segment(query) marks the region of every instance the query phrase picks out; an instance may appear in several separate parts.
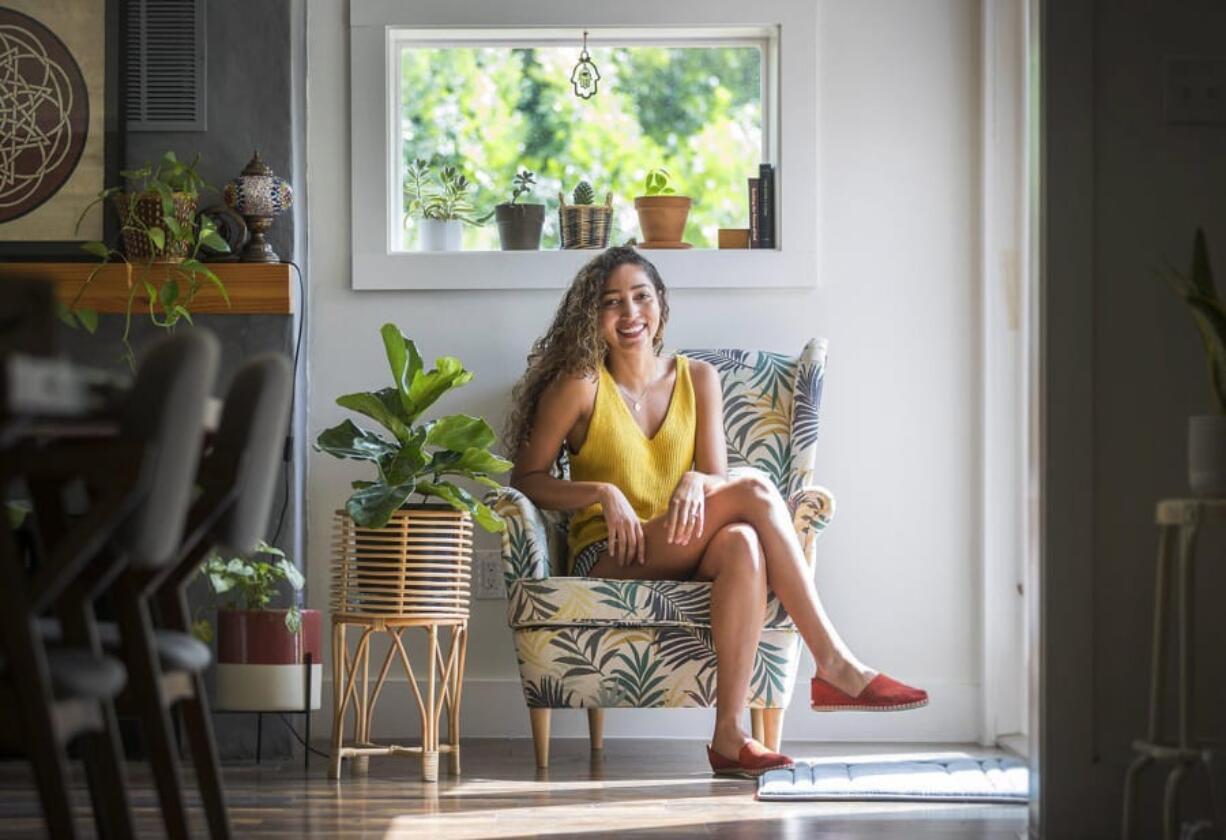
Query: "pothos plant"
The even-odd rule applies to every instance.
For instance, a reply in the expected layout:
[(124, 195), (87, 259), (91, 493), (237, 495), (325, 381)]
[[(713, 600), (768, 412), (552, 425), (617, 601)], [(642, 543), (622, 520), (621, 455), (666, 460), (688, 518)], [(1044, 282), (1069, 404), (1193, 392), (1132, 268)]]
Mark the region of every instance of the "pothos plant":
[(405, 218), (406, 226), (411, 218), (441, 221), (457, 220), (475, 226), (482, 224), (488, 215), (479, 219), (474, 216), (475, 209), (468, 195), (472, 185), (464, 175), (453, 166), (443, 166), (434, 182), (430, 182), (431, 166), (425, 159), (416, 159), (407, 167), (404, 191), (407, 203)]
[[(301, 573), (280, 549), (261, 541), (250, 558), (238, 557), (225, 558), (215, 551), (200, 566), (200, 573), (209, 581), (214, 603), (225, 609), (266, 610), (278, 591), (278, 586), (283, 580), (295, 591), (301, 590), (305, 582)], [(214, 636), (213, 626), (206, 618), (193, 620), (192, 633), (203, 642), (211, 642)], [(295, 602), (286, 610), (285, 626), (293, 634), (301, 629), (301, 614)]]
[(489, 475), (506, 472), (513, 464), (488, 450), (496, 435), (485, 420), (458, 413), (423, 422), (421, 417), (443, 394), (470, 381), (473, 376), (456, 357), (437, 357), (434, 368), (427, 372), (414, 342), (402, 334), (396, 324), (383, 325), (381, 333), (394, 384), (376, 391), (353, 393), (336, 398), (337, 404), (378, 422), (392, 437), (363, 429), (349, 419), (319, 434), (314, 448), (337, 457), (371, 462), (376, 470), (375, 479), (354, 481), (345, 509), (360, 527), (381, 528), (415, 494), (437, 497), (458, 510), (470, 513), (478, 524), (489, 532), (500, 532), (506, 527), (501, 517), (447, 477), (463, 477), (493, 489), (502, 486)]
[[(179, 160), (173, 151), (167, 151), (157, 162), (120, 173), (127, 185), (103, 189), (80, 215), (77, 229), (92, 206), (111, 199), (121, 216), (119, 234), (129, 253), (119, 250), (119, 242), (87, 241), (81, 249), (102, 260), (90, 273), (70, 305), (58, 305), (58, 315), (65, 324), (95, 332), (97, 324), (97, 311), (79, 305), (84, 293), (102, 269), (118, 260), (136, 269), (129, 280), (122, 340), (124, 360), (133, 368), (136, 360), (129, 340), (135, 296), (142, 291), (147, 295), (150, 321), (159, 327), (171, 329), (181, 320), (191, 323), (191, 306), (205, 282), (214, 285), (228, 305), (230, 301), (224, 284), (200, 258), (200, 248), (206, 245), (217, 252), (229, 252), (229, 246), (208, 216), (195, 221), (191, 219), (200, 193), (210, 188), (196, 170), (199, 154), (189, 164)], [(151, 217), (147, 208), (155, 208)]]

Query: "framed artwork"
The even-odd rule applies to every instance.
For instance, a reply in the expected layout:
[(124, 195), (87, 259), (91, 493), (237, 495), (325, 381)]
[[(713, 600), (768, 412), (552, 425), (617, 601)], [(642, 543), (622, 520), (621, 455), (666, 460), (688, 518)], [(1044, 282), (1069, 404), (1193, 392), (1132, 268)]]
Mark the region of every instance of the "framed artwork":
[(84, 210), (103, 188), (119, 185), (122, 156), (121, 107), (121, 0), (0, 0), (0, 171), (0, 260), (92, 260), (79, 246), (85, 241), (114, 238), (117, 225), (114, 213), (97, 204), (81, 219)]

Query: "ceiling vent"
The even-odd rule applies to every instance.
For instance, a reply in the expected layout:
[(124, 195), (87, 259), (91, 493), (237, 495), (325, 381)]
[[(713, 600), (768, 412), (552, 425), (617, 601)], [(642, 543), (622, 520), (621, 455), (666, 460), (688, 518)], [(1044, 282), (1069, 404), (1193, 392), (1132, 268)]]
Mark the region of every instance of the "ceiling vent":
[(207, 129), (205, 103), (205, 0), (125, 0), (125, 122), (128, 131), (203, 131)]

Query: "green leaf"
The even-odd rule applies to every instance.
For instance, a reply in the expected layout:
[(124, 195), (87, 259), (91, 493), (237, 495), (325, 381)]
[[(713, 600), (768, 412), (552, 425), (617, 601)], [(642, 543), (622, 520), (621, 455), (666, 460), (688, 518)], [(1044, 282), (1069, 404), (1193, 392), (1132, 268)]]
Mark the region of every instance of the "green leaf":
[(286, 557), (281, 557), (277, 562), (276, 567), (280, 569), (282, 574), (291, 587), (296, 591), (302, 589), (305, 583), (305, 579), (299, 569), (290, 561)]
[(173, 278), (169, 278), (162, 286), (157, 297), (164, 307), (171, 307), (179, 297), (179, 285)]
[(297, 634), (301, 628), (301, 612), (295, 604), (287, 610), (285, 618), (285, 626), (290, 633)]
[(78, 320), (88, 333), (93, 334), (96, 332), (98, 325), (98, 315), (97, 311), (91, 308), (79, 308), (73, 311)]
[(214, 230), (210, 229), (205, 229), (201, 231), (200, 240), (203, 244), (219, 252), (228, 253), (230, 249), (229, 243)]
[(488, 532), (494, 533), (503, 531), (506, 526), (500, 516), (476, 499), (464, 489), (447, 481), (434, 482), (418, 482), (417, 492), (427, 495), (434, 495), (445, 500), (458, 510), (469, 512), (480, 526)]
[(176, 316), (184, 319), (190, 324), (194, 325), (190, 312), (186, 308), (181, 305), (174, 305), (173, 311)]
[(427, 457), (423, 450), (425, 435), (424, 430), (419, 430), (385, 465), (381, 464), (384, 480), (390, 484), (400, 484), (413, 480), (423, 472), (423, 468), (427, 461)]
[(204, 643), (208, 644), (212, 642), (214, 637), (213, 625), (206, 619), (198, 619), (191, 624), (191, 633), (195, 638)]
[(109, 250), (105, 244), (99, 241), (89, 241), (82, 244), (81, 248), (88, 253), (105, 260), (109, 254)]
[(54, 302), (54, 311), (57, 319), (70, 328), (77, 329), (79, 325), (76, 314), (68, 305), (57, 299)]
[(403, 506), (415, 489), (415, 484), (411, 481), (406, 483), (392, 486), (382, 483), (376, 483), (353, 494), (346, 503), (346, 509), (355, 523), (362, 527), (373, 528), (381, 528), (385, 526), (393, 513)]
[(147, 229), (146, 234), (157, 250), (163, 250), (165, 246), (165, 233), (161, 227), (154, 226)]
[(462, 414), (456, 414), (441, 418), (432, 426), (426, 440), (426, 444), (463, 453), (468, 448), (486, 448), (495, 440), (495, 433), (485, 420)]
[(427, 373), (420, 373), (414, 377), (410, 387), (410, 397), (413, 407), (410, 417), (410, 421), (415, 419), (447, 391), (465, 384), (472, 379), (473, 373), (465, 371), (459, 359), (447, 356), (436, 359), (435, 368)]
[(341, 406), (369, 417), (382, 425), (400, 441), (407, 442), (412, 437), (408, 427), (398, 414), (399, 402), (395, 402), (393, 406), (389, 406), (379, 393), (359, 392), (338, 397), (335, 402)]
[(385, 323), (380, 331), (398, 395), (405, 415), (414, 417), (414, 408), (410, 393), (410, 387), (423, 368), (421, 357), (413, 341), (402, 334), (398, 327), (391, 323)]
[(346, 420), (340, 424), (324, 431), (317, 437), (315, 448), (335, 457), (378, 462), (382, 458), (397, 451), (395, 447), (377, 435), (357, 427), (352, 421)]

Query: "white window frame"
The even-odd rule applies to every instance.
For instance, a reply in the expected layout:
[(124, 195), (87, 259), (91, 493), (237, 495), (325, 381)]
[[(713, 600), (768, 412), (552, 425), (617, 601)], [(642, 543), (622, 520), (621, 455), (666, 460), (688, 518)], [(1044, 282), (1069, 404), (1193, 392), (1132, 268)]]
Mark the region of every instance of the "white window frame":
[[(592, 252), (583, 250), (420, 252), (398, 250), (401, 195), (391, 187), (401, 180), (398, 130), (399, 72), (391, 72), (402, 45), (463, 46), (516, 43), (575, 44), (586, 28), (590, 45), (609, 41), (693, 46), (742, 42), (763, 46), (763, 158), (776, 165), (778, 220), (777, 249), (646, 251), (674, 287), (707, 288), (811, 287), (817, 283), (818, 209), (816, 6), (808, 0), (760, 0), (750, 5), (719, 0), (674, 0), (666, 5), (654, 0), (628, 0), (596, 8), (580, 8), (560, 0), (518, 0), (514, 3), (459, 3), (454, 0), (353, 0), (350, 12), (352, 287), (356, 290), (419, 289), (563, 289)], [(632, 196), (615, 196), (616, 201), (630, 201)]]

